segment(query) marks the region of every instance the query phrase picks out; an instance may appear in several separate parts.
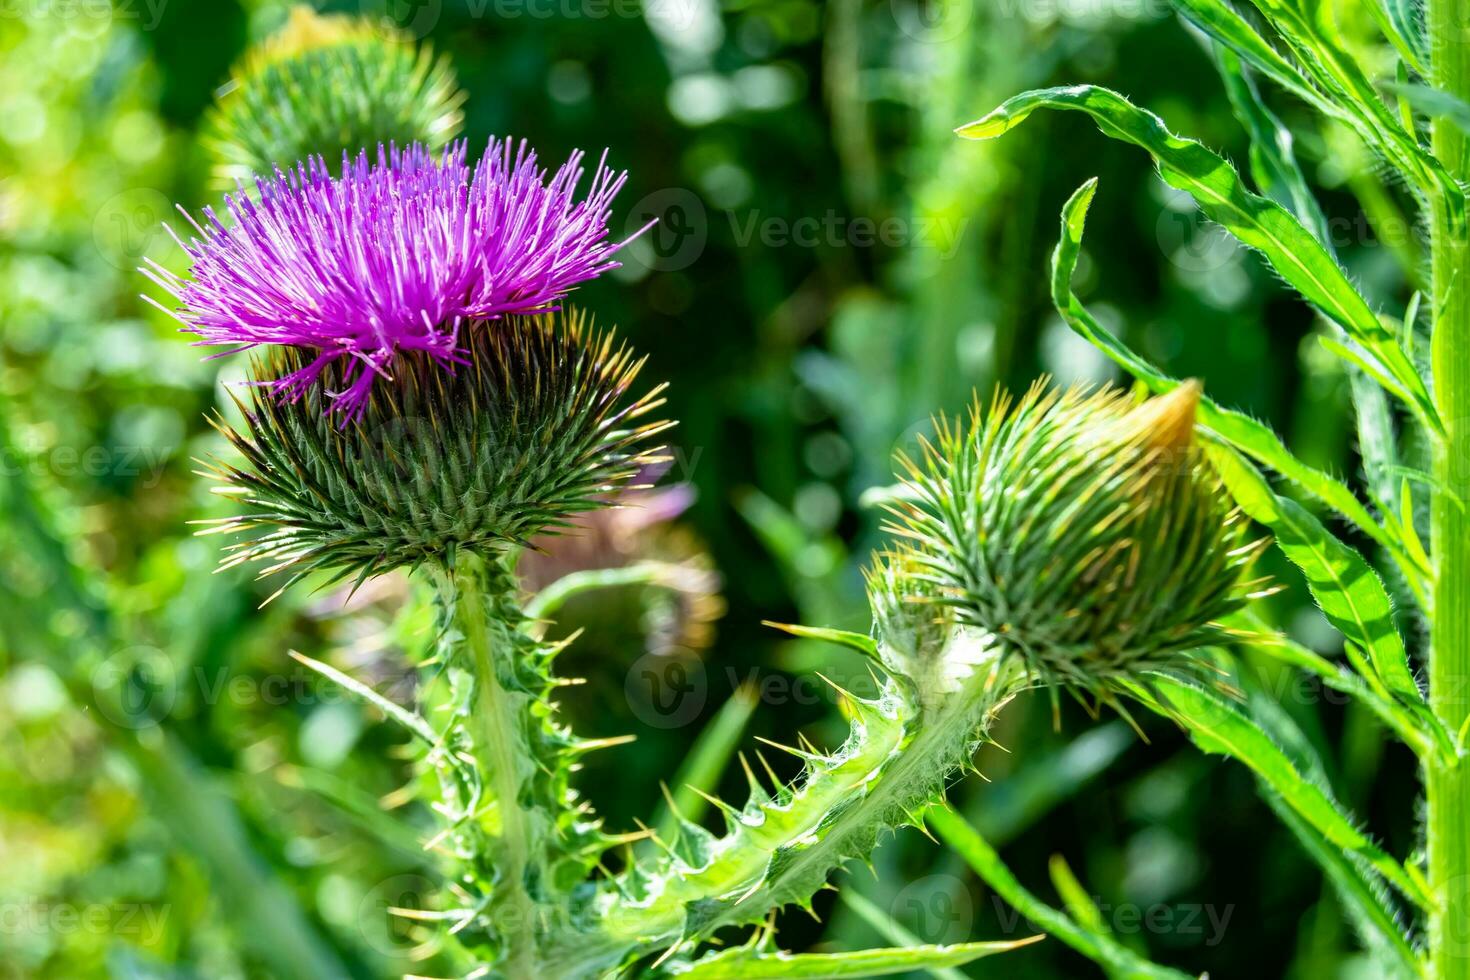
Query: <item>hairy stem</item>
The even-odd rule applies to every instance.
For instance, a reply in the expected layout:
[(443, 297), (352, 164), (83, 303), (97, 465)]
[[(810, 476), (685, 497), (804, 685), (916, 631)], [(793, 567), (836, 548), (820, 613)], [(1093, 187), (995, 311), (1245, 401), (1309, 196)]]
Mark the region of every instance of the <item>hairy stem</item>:
[[(1446, 438), (1436, 449), (1434, 468), (1438, 484), (1432, 507), (1434, 578), (1431, 627), (1430, 696), (1432, 706), (1450, 732), (1461, 732), (1470, 713), (1465, 681), (1470, 680), (1470, 522), (1464, 508), (1470, 501), (1470, 324), (1470, 251), (1463, 232), (1452, 225), (1443, 202), (1435, 201), (1432, 235), (1433, 318), (1432, 362), (1436, 403), (1446, 429)], [(1438, 906), (1431, 916), (1429, 939), (1432, 975), (1439, 980), (1470, 980), (1470, 765), (1449, 763), (1433, 757), (1427, 763), (1427, 838), (1430, 884)], [(1470, 0), (1429, 0), (1428, 8), (1433, 85), (1461, 99), (1470, 98)], [(1462, 182), (1467, 176), (1467, 137), (1449, 121), (1435, 121), (1432, 148), (1450, 174)]]
[(507, 592), (512, 586), (502, 569), (493, 568), (477, 554), (461, 553), (453, 569), (440, 580), (441, 598), (462, 647), (465, 667), (473, 674), (475, 692), (471, 712), (471, 733), (492, 792), (499, 830), (498, 864), (501, 871), (493, 904), (525, 927), (501, 930), (505, 943), (504, 964), (518, 975), (531, 976), (534, 962), (530, 926), (536, 918), (535, 902), (526, 885), (536, 847), (542, 832), (534, 815), (523, 808), (521, 801), (526, 784), (534, 777), (531, 749), (525, 738), (526, 729), (519, 701), (525, 698), (507, 689), (506, 679), (513, 675), (513, 665), (496, 663), (514, 655), (514, 646), (505, 635), (506, 624), (490, 619), (496, 592)]

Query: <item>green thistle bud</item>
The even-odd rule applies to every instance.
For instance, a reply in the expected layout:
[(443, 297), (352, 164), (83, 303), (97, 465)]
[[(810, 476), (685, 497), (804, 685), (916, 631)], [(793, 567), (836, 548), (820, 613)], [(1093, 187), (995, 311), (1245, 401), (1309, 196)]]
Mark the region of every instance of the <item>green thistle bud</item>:
[[(870, 577), (878, 629), (893, 650), (935, 651), (938, 644), (903, 639), (943, 616), (984, 633), (986, 641), (1017, 652), (1041, 678), (1097, 690), (1116, 677), (1177, 662), (1180, 653), (1224, 638), (1217, 620), (1244, 604), (1253, 586), (1247, 571), (1262, 542), (1249, 539), (1248, 524), (1234, 508), (1193, 436), (1200, 388), (1190, 381), (1165, 396), (1136, 405), (1125, 393), (1032, 390), (1016, 404), (998, 396), (987, 413), (974, 408), (968, 426), (941, 422), (936, 443), (926, 443), (919, 463), (902, 458), (907, 484), (893, 530), (908, 539), (909, 548)], [(932, 675), (941, 668), (917, 664), (894, 665), (908, 677)]]
[(257, 176), (269, 176), (276, 167), (286, 170), (313, 155), (321, 155), (334, 169), (344, 155), (391, 142), (403, 147), (416, 142), (433, 151), (447, 144), (461, 128), (464, 93), (458, 89), (450, 62), (375, 22), (341, 15), (320, 16), (306, 6), (297, 6), (282, 29), (246, 55), (222, 90), (205, 125), (206, 140), (215, 154), (214, 182), (226, 191)]
[[(603, 505), (601, 498), (657, 459), (657, 450), (641, 449), (645, 439), (667, 427), (666, 423), (638, 424), (636, 419), (663, 403), (657, 390), (633, 402), (624, 399), (643, 363), (576, 313), (557, 313), (465, 324), (459, 363), (452, 372), (425, 351), (399, 352), (386, 368), (394, 383), (375, 385), (361, 415), (348, 423), (327, 411), (328, 393), (343, 388), (346, 358), (332, 361), (299, 399), (287, 401), (262, 386), (255, 388), (240, 432), (217, 420), (216, 425), (244, 457), (244, 465), (215, 465), (215, 473), (226, 485), (215, 490), (243, 498), (251, 512), (217, 522), (216, 531), (265, 529), (267, 534), (236, 546), (226, 565), (258, 560), (271, 563), (262, 574), (290, 568), (295, 579), (322, 567), (364, 578), (397, 567), (431, 562), (452, 566), (456, 548), (494, 552), (566, 526), (571, 515)], [(282, 346), (256, 367), (256, 380), (267, 383), (299, 371), (312, 354)]]

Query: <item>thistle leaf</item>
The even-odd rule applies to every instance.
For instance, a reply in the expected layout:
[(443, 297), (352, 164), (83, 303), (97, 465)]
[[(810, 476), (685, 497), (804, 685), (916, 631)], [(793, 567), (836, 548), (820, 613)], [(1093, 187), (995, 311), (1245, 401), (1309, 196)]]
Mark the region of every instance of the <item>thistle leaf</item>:
[(1260, 72), (1330, 117), (1346, 120), (1346, 113), (1323, 95), (1319, 89), (1264, 38), (1229, 4), (1221, 0), (1172, 0), (1181, 16), (1217, 43), (1232, 51)]
[(1041, 941), (1044, 937), (1039, 935), (1015, 941), (977, 942), (949, 945), (923, 945), (907, 948), (880, 949), (828, 954), (797, 954), (736, 949), (716, 954), (690, 965), (670, 968), (667, 975), (685, 980), (759, 980), (764, 977), (779, 980), (819, 980), (886, 976), (920, 970), (960, 966), (988, 956), (1011, 951)]
[(1274, 494), (1261, 474), (1232, 449), (1214, 445), (1208, 450), (1222, 479), (1236, 501), (1250, 517), (1274, 531), (1276, 543), (1286, 557), (1303, 572), (1312, 595), (1333, 625), (1343, 634), (1351, 648), (1365, 652), (1371, 663), (1370, 684), (1376, 682), (1411, 706), (1425, 703), (1410, 666), (1407, 653), (1394, 621), (1391, 601), (1381, 579), (1361, 555), (1331, 534), (1314, 516), (1294, 501)]
[(1263, 785), (1262, 795), (1281, 821), (1291, 830), (1303, 847), (1322, 869), (1332, 884), (1359, 936), (1379, 967), (1385, 969), (1384, 980), (1422, 977), (1414, 952), (1399, 923), (1385, 905), (1371, 878), (1365, 878), (1362, 863), (1330, 842), (1305, 820), (1276, 792)]
[(876, 660), (879, 656), (877, 643), (871, 636), (833, 628), (810, 627), (797, 624), (786, 624), (767, 621), (763, 624), (797, 637), (831, 642), (863, 654)]
[(1064, 913), (1044, 903), (1021, 885), (993, 848), (958, 814), (942, 806), (935, 806), (926, 813), (926, 822), (996, 893), (1031, 922), (1114, 975), (1132, 980), (1194, 980), (1188, 974), (1150, 962), (1106, 934), (1086, 928)]
[(1227, 621), (1227, 625), (1238, 626), (1241, 645), (1294, 668), (1316, 675), (1325, 686), (1352, 696), (1374, 713), (1387, 727), (1422, 757), (1440, 751), (1446, 764), (1452, 762), (1455, 756), (1454, 740), (1434, 713), (1425, 705), (1406, 705), (1367, 683), (1360, 674), (1317, 653), (1266, 626), (1254, 613), (1245, 612)]
[(1156, 671), (1141, 681), (1128, 682), (1135, 698), (1152, 709), (1176, 721), (1202, 751), (1230, 756), (1246, 765), (1276, 793), (1330, 845), (1360, 857), (1381, 876), (1417, 905), (1427, 909), (1433, 901), (1399, 862), (1372, 842), (1324, 790), (1300, 771), (1280, 746), (1235, 704), (1193, 682)]
[(1410, 409), (1436, 434), (1444, 431), (1426, 387), (1391, 331), (1376, 315), (1351, 284), (1342, 269), (1313, 236), (1278, 203), (1248, 191), (1231, 165), (1199, 142), (1174, 135), (1157, 115), (1138, 107), (1116, 92), (1096, 86), (1083, 85), (1030, 91), (1008, 99), (990, 114), (956, 130), (963, 138), (992, 139), (1021, 124), (1035, 110), (1044, 108), (1082, 111), (1092, 117), (1104, 134), (1136, 145), (1151, 153), (1166, 183), (1191, 195), (1208, 217), (1222, 225), (1243, 243), (1260, 251), (1274, 269), (1325, 315), (1336, 322), (1382, 366), (1382, 372), (1393, 379)]

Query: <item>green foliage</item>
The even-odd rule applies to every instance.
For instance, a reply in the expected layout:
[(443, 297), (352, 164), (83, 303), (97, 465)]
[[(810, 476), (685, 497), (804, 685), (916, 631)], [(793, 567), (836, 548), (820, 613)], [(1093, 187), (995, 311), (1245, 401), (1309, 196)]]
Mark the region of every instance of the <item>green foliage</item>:
[(1088, 85), (1028, 92), (1011, 98), (987, 116), (959, 128), (960, 135), (972, 139), (992, 139), (1019, 125), (1038, 108), (1070, 109), (1088, 113), (1109, 136), (1139, 145), (1154, 157), (1166, 182), (1192, 195), (1206, 215), (1222, 225), (1244, 244), (1259, 250), (1277, 272), (1328, 317), (1341, 326), (1362, 348), (1362, 352), (1343, 350), (1396, 395), (1428, 425), (1442, 432), (1427, 387), (1390, 329), (1373, 312), (1320, 242), (1279, 204), (1248, 191), (1228, 162), (1196, 141), (1174, 136), (1157, 115), (1134, 106), (1118, 93)]
[(787, 953), (750, 951), (739, 949), (717, 954), (691, 966), (674, 968), (669, 975), (693, 980), (739, 980), (765, 978), (792, 980), (799, 978), (846, 978), (887, 976), (918, 969), (930, 970), (964, 965), (984, 957), (1014, 950), (1034, 940), (1023, 940), (1014, 942), (982, 942), (945, 946), (914, 945), (900, 949), (879, 949), (848, 953), (795, 955)]

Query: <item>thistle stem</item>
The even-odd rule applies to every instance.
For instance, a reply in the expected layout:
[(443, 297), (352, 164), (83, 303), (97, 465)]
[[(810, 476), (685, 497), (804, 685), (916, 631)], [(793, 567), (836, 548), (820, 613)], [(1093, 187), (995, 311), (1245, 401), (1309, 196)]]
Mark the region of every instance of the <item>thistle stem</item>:
[(499, 870), (492, 909), (505, 945), (503, 963), (513, 976), (534, 976), (536, 903), (527, 886), (543, 835), (542, 819), (521, 803), (534, 774), (533, 751), (526, 736), (526, 694), (512, 689), (514, 645), (509, 634), (515, 627), (496, 614), (498, 600), (511, 601), (515, 581), (501, 563), (464, 551), (439, 583), (442, 603), (459, 643), (463, 668), (471, 672), (474, 682), (470, 729), (479, 761), (486, 774), (494, 801), (499, 846), (496, 857)]
[[(1434, 465), (1438, 488), (1431, 508), (1434, 576), (1429, 679), (1431, 705), (1450, 732), (1460, 732), (1470, 714), (1464, 683), (1470, 679), (1470, 519), (1462, 503), (1470, 500), (1470, 363), (1470, 249), (1463, 231), (1453, 226), (1444, 201), (1435, 200), (1432, 231), (1433, 324), (1432, 359), (1435, 399), (1447, 432), (1443, 442), (1436, 447)], [(1426, 764), (1428, 875), (1437, 906), (1430, 919), (1431, 975), (1438, 980), (1470, 980), (1470, 765), (1430, 757)], [(1470, 26), (1470, 0), (1429, 0), (1428, 13), (1433, 85), (1455, 97), (1470, 98), (1470, 47), (1465, 42)], [(1437, 119), (1433, 128), (1433, 151), (1452, 176), (1462, 181), (1467, 177), (1467, 137), (1450, 122)]]
[(614, 896), (600, 912), (599, 936), (556, 942), (547, 964), (556, 975), (591, 976), (628, 956), (686, 941), (703, 940), (724, 927), (759, 921), (769, 910), (794, 903), (805, 905), (833, 871), (853, 858), (864, 859), (880, 835), (905, 823), (918, 824), (922, 811), (942, 794), (945, 778), (955, 768), (966, 764), (1000, 707), (1028, 681), (1022, 663), (991, 648), (978, 658), (968, 679), (942, 702), (922, 707), (897, 687), (878, 700), (853, 703), (853, 729), (846, 743), (832, 755), (811, 757), (799, 786), (788, 796), (732, 815), (726, 835), (710, 845), (704, 862), (695, 868), (678, 859), (660, 871), (641, 897)]

